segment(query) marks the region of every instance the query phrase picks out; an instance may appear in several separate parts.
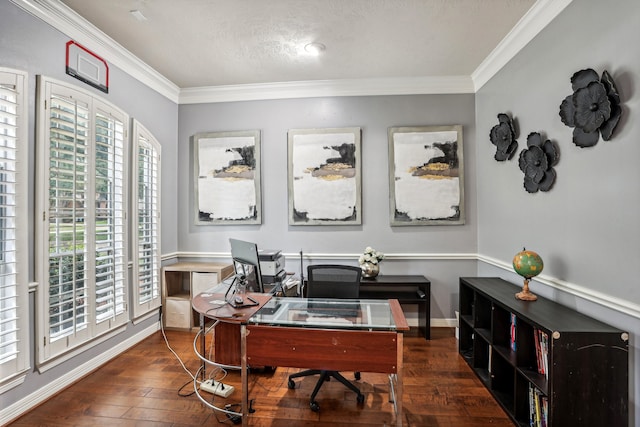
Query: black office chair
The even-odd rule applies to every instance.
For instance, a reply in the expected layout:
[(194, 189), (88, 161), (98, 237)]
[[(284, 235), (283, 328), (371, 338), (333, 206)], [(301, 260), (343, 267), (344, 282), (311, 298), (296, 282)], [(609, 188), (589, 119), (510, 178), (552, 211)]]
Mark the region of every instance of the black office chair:
[[(359, 267), (339, 265), (312, 265), (307, 267), (307, 275), (306, 296), (309, 298), (330, 298), (353, 299), (359, 298), (361, 271)], [(320, 408), (315, 398), (323, 383), (332, 377), (339, 381), (357, 394), (357, 403), (364, 403), (364, 396), (359, 389), (337, 371), (315, 370), (305, 370), (289, 376), (288, 386), (291, 390), (295, 388), (295, 383), (292, 379), (306, 376), (317, 375), (321, 375), (310, 397), (310, 407), (314, 412), (318, 412)], [(360, 379), (360, 373), (356, 371), (355, 376), (356, 381)]]

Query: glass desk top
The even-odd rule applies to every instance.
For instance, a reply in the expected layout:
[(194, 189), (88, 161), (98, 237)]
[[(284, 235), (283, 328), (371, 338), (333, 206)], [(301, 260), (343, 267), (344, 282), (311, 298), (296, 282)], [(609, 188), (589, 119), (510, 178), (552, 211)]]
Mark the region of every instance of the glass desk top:
[(248, 324), (321, 328), (367, 329), (396, 330), (396, 326), (389, 302), (385, 300), (362, 300), (284, 297), (274, 297), (268, 302), (249, 319)]

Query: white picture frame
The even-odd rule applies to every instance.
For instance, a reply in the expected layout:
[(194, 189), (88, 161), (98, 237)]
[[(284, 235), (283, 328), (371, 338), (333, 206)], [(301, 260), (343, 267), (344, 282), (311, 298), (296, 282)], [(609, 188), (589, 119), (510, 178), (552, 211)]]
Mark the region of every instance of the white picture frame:
[(288, 133), (288, 180), (289, 202), (289, 225), (358, 225), (362, 222), (361, 199), (361, 130), (358, 126), (347, 128), (303, 129), (291, 129)]
[(261, 196), (261, 176), (260, 155), (261, 137), (259, 129), (245, 131), (209, 132), (195, 134), (192, 138), (194, 158), (193, 162), (194, 180), (194, 205), (195, 215), (194, 224), (199, 225), (262, 224)]
[(390, 220), (391, 226), (428, 225), (460, 225), (465, 223), (464, 196), (463, 138), (461, 125), (443, 126), (392, 127), (388, 129), (389, 153)]

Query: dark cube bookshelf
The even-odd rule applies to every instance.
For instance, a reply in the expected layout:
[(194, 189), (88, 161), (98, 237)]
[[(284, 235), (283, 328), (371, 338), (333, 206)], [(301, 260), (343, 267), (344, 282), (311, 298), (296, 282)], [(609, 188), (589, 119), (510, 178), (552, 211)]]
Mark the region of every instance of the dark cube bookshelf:
[[(532, 389), (547, 402), (547, 426), (552, 427), (577, 426), (628, 426), (628, 369), (629, 361), (627, 333), (555, 302), (541, 297), (536, 301), (523, 301), (516, 299), (515, 294), (522, 288), (499, 278), (460, 278), (459, 309), (459, 353), (506, 412), (518, 426), (530, 426), (532, 409), (530, 395)], [(539, 345), (535, 338), (539, 330), (548, 337), (546, 353), (546, 373), (539, 373)], [(512, 318), (515, 318), (515, 334), (512, 333)]]

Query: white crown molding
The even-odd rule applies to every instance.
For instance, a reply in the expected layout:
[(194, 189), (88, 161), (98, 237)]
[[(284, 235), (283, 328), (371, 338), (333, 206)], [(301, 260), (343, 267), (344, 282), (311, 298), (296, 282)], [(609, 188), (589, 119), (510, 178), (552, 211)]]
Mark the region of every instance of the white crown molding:
[(474, 84), (469, 76), (444, 76), (442, 77), (419, 77), (325, 80), (288, 82), (201, 87), (184, 88), (180, 90), (179, 104), (213, 103), (258, 100), (301, 98), (349, 96), (409, 95), (422, 94), (455, 94), (474, 93)]
[(353, 96), (411, 95), (420, 94), (454, 94), (475, 93), (573, 0), (538, 0), (499, 44), (470, 76), (414, 77), (307, 81), (180, 88), (58, 0), (10, 0), (20, 8), (45, 22), (94, 52), (125, 72), (172, 101), (181, 104), (213, 103), (258, 100), (320, 97)]
[(128, 74), (172, 101), (178, 103), (179, 87), (173, 83), (131, 53), (115, 41), (58, 0), (10, 0), (17, 6), (48, 24), (92, 51), (106, 61), (118, 67)]
[(483, 61), (472, 74), (471, 77), (474, 83), (474, 92), (476, 92), (496, 74), (522, 49), (573, 1), (571, 0), (538, 0), (488, 56)]

